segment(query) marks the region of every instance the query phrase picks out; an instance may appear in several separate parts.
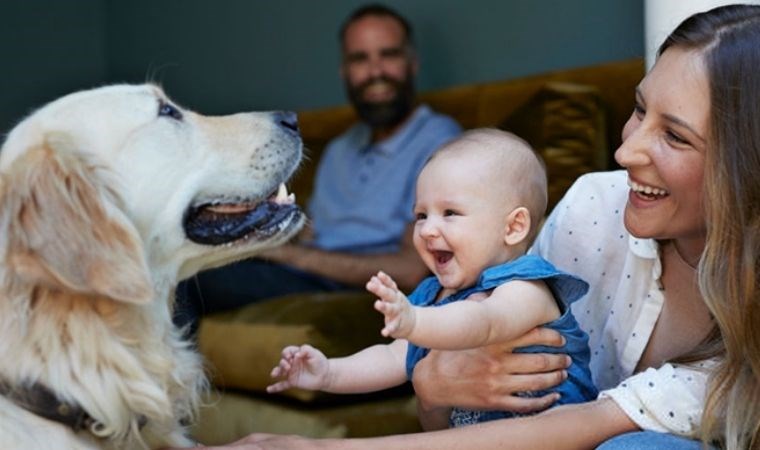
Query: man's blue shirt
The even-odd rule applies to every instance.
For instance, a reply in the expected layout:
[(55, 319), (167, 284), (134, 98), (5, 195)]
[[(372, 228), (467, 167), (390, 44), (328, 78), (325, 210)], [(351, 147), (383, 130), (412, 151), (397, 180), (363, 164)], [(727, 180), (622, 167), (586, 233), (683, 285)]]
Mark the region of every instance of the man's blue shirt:
[(328, 144), (317, 170), (314, 190), (308, 206), (308, 212), (315, 234), (314, 246), (324, 250), (348, 251), (355, 253), (376, 253), (397, 251), (405, 228), (413, 219), (413, 208), (416, 180), (421, 168), (434, 151), (460, 133), (462, 128), (451, 118), (434, 112), (427, 106), (421, 105), (393, 136), (376, 143), (371, 143), (371, 129), (365, 123), (358, 123)]

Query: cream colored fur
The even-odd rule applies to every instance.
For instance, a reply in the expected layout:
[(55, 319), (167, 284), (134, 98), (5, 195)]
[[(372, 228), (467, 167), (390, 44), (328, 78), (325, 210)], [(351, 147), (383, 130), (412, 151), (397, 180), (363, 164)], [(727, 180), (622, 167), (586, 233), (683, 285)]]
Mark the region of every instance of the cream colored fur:
[[(301, 223), (264, 240), (244, 239), (220, 246), (198, 245), (186, 239), (182, 225), (183, 215), (193, 202), (217, 199), (264, 198), (293, 172), (301, 156), (301, 140), (281, 130), (272, 114), (252, 113), (210, 118), (183, 109), (181, 121), (157, 114), (161, 103), (172, 103), (156, 85), (115, 85), (72, 94), (41, 108), (12, 129), (0, 152), (0, 379), (15, 386), (42, 383), (63, 399), (80, 404), (99, 424), (94, 430), (75, 434), (70, 428), (31, 414), (0, 395), (0, 449), (125, 449), (191, 445), (181, 422), (192, 418), (206, 383), (200, 358), (183, 339), (170, 320), (175, 283), (206, 267), (221, 265), (286, 241)], [(148, 419), (144, 427), (138, 425), (141, 417)]]

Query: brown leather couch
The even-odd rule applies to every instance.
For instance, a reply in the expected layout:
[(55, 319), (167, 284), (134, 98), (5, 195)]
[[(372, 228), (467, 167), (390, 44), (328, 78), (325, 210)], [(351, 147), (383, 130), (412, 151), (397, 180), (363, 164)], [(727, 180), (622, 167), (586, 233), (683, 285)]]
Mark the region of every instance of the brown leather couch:
[[(280, 350), (286, 345), (309, 343), (321, 349), (329, 356), (345, 355), (383, 340), (379, 335), (383, 317), (372, 309), (372, 297), (362, 292), (353, 293), (296, 295), (277, 298), (232, 312), (204, 318), (199, 331), (199, 347), (207, 358), (215, 389), (193, 430), (197, 439), (206, 443), (229, 442), (254, 431), (298, 434), (318, 437), (337, 436), (366, 436), (417, 431), (416, 409), (410, 386), (374, 394), (341, 396), (295, 390), (279, 395), (267, 395), (262, 389), (270, 382), (269, 372), (279, 359)], [(521, 78), (455, 87), (421, 94), (422, 101), (455, 118), (464, 128), (497, 127), (512, 131), (529, 141), (544, 158), (549, 170), (550, 209), (575, 179), (585, 172), (613, 168), (612, 152), (619, 144), (622, 127), (632, 111), (634, 90), (644, 72), (643, 60), (635, 59), (554, 72)], [(299, 112), (301, 132), (307, 148), (307, 158), (290, 187), (302, 205), (308, 199), (317, 162), (326, 143), (349, 126), (356, 119), (349, 106)]]

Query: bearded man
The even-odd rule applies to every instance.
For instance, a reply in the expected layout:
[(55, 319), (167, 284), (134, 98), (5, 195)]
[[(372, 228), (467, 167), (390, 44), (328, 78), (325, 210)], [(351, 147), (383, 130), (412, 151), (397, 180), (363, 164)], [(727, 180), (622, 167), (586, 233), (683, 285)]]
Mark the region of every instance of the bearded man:
[(461, 132), (460, 126), (451, 118), (434, 112), (427, 106), (416, 104), (414, 83), (419, 65), (413, 43), (412, 28), (405, 18), (385, 5), (373, 4), (356, 9), (344, 22), (339, 32), (342, 54), (341, 73), (349, 100), (361, 120), (329, 143), (319, 162), (313, 192), (307, 209), (311, 223), (296, 242), (275, 249), (258, 257), (202, 273), (182, 284), (178, 290), (180, 322), (195, 321), (199, 315), (229, 309), (260, 300), (288, 293), (362, 289), (371, 276), (382, 270), (392, 276), (402, 290), (411, 290), (429, 273), (413, 247), (413, 203), (416, 178), (423, 165), (435, 150)]

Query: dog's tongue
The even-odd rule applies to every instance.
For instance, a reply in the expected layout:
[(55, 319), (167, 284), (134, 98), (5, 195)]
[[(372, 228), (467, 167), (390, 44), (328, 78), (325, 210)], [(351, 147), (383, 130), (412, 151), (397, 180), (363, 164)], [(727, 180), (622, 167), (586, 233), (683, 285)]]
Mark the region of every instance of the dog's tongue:
[[(232, 204), (227, 204), (211, 205), (206, 207), (206, 210), (213, 213), (222, 214), (238, 214), (247, 212), (257, 207), (258, 202), (249, 201), (251, 202), (243, 202)], [(276, 193), (270, 196), (268, 200), (277, 204), (292, 204), (295, 200), (294, 194), (288, 192), (286, 187), (284, 184), (280, 184)]]
[(255, 208), (257, 204), (256, 202), (241, 202), (243, 203), (231, 204), (213, 205), (206, 207), (206, 210), (213, 213), (222, 214), (235, 214), (244, 213), (251, 210)]
[(278, 226), (284, 220), (301, 212), (295, 203), (295, 196), (287, 191), (285, 185), (281, 184), (276, 192), (264, 201), (257, 202), (253, 201), (202, 206), (191, 211), (186, 217), (184, 223), (185, 233), (190, 240), (205, 245), (218, 245), (230, 242), (248, 236), (255, 238), (265, 238), (277, 232)]
[(253, 209), (243, 209), (235, 214), (223, 213), (206, 208), (187, 220), (185, 224), (185, 230), (188, 237), (195, 242), (207, 245), (218, 245), (236, 240), (251, 234), (261, 238), (267, 237), (276, 232), (278, 224), (293, 214), (299, 214), (299, 208), (294, 204), (281, 204), (270, 201), (265, 201), (257, 204)]

